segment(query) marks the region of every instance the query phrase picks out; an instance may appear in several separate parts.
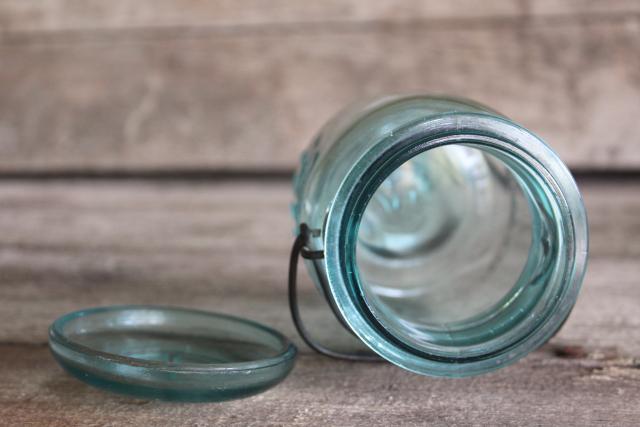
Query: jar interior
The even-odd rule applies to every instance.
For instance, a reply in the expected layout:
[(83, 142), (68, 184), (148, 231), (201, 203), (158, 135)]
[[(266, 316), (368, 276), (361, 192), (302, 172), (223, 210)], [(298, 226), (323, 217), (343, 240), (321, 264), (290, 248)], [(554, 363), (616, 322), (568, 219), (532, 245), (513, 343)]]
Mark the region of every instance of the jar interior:
[(394, 336), (417, 349), (433, 346), (466, 346), (489, 340), (531, 315), (533, 308), (545, 293), (545, 285), (553, 272), (557, 255), (556, 216), (540, 184), (515, 161), (485, 146), (470, 143), (445, 145), (422, 152), (404, 163), (385, 179), (368, 202), (359, 225), (356, 252), (357, 272), (363, 298), (376, 320)]

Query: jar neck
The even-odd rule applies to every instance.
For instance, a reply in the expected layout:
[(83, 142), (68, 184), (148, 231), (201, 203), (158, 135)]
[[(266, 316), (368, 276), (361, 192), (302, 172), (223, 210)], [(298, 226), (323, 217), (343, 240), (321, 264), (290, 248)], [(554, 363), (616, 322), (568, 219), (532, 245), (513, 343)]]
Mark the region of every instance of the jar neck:
[[(505, 119), (483, 114), (455, 113), (432, 117), (408, 125), (375, 144), (356, 163), (343, 181), (329, 211), (324, 236), (327, 278), (332, 297), (346, 323), (370, 347), (388, 360), (414, 372), (443, 376), (462, 376), (480, 373), (511, 363), (545, 342), (555, 333), (568, 314), (575, 301), (585, 268), (587, 247), (586, 216), (576, 185), (567, 169), (552, 151), (537, 137)], [(527, 263), (524, 267), (517, 295), (518, 303), (488, 319), (467, 322), (465, 327), (425, 328), (412, 329), (411, 322), (393, 320), (384, 304), (378, 304), (364, 280), (357, 258), (357, 250), (362, 219), (373, 196), (383, 183), (404, 164), (422, 154), (439, 148), (461, 146), (479, 150), (497, 159), (507, 167), (523, 189), (532, 211), (534, 233)], [(548, 263), (540, 276), (540, 259)]]

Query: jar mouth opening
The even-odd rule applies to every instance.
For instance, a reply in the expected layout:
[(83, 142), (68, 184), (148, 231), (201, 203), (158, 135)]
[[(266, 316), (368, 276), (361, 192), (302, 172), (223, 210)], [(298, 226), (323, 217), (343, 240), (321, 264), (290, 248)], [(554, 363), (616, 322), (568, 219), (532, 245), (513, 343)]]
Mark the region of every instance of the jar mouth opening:
[(554, 214), (544, 192), (536, 192), (535, 184), (517, 164), (509, 166), (509, 159), (502, 160), (478, 143), (456, 142), (427, 150), (409, 159), (392, 172), (377, 188), (364, 207), (360, 217), (352, 261), (360, 293), (369, 311), (385, 330), (419, 352), (424, 348), (446, 354), (446, 348), (468, 348), (504, 334), (528, 316), (545, 293), (545, 279), (552, 275), (558, 263), (559, 237), (556, 231)]
[(354, 211), (359, 220), (353, 227), (357, 234), (349, 240), (348, 262), (358, 288), (355, 293), (372, 319), (389, 334), (418, 353), (436, 354), (442, 357), (458, 357), (461, 347), (467, 354), (491, 352), (515, 342), (528, 332), (519, 326), (529, 318), (543, 318), (542, 300), (554, 300), (563, 291), (556, 276), (562, 268), (562, 232), (557, 226), (560, 215), (538, 178), (516, 159), (509, 157), (478, 141), (460, 139), (424, 151), (411, 157), (390, 173), (382, 172), (384, 180), (372, 193), (366, 189), (362, 193), (373, 196), (356, 201)]
[[(486, 116), (463, 115), (474, 128), (460, 131), (460, 117), (456, 117), (456, 131), (443, 135), (424, 131), (423, 124), (413, 126), (394, 139), (378, 145), (387, 148), (360, 161), (368, 166), (354, 165), (356, 181), (343, 183), (344, 205), (338, 206), (341, 216), (336, 235), (327, 231), (326, 252), (331, 250), (331, 236), (336, 237), (339, 249), (334, 253), (341, 267), (335, 277), (345, 284), (334, 298), (346, 321), (358, 336), (375, 351), (391, 361), (415, 372), (451, 376), (463, 376), (497, 368), (524, 355), (550, 338), (564, 320), (575, 300), (584, 268), (585, 250), (576, 247), (575, 225), (561, 186), (576, 187), (568, 171), (562, 165), (562, 185), (544, 162), (559, 163), (554, 154), (536, 137), (506, 121)], [(390, 213), (389, 204), (416, 201), (419, 188), (407, 188), (406, 173), (395, 177), (407, 164), (415, 181), (418, 159), (424, 160), (425, 166), (433, 169), (442, 153), (449, 156), (456, 153), (462, 161), (491, 160), (467, 170), (466, 183), (471, 185), (471, 199), (461, 202), (451, 190), (466, 191), (455, 184), (439, 188), (440, 197)], [(488, 132), (477, 132), (479, 120), (492, 127), (509, 126), (524, 134), (529, 140), (513, 141)], [(509, 209), (517, 205), (516, 219), (524, 223), (524, 231), (504, 212), (489, 212), (492, 208)], [(533, 156), (526, 150), (528, 143), (543, 147), (545, 157)], [(467, 215), (487, 198), (500, 201), (480, 208), (482, 215)], [(452, 201), (458, 207), (452, 218), (443, 206)], [(488, 232), (481, 229), (501, 221), (501, 225)], [(477, 305), (486, 290), (494, 295)], [(392, 199), (404, 190), (404, 201)], [(441, 229), (449, 229), (450, 234), (442, 238)], [(479, 187), (490, 184), (495, 186), (491, 191)], [(483, 250), (494, 253), (487, 257), (481, 254)], [(476, 278), (480, 274), (489, 275), (483, 280)], [(583, 241), (586, 246), (586, 221)]]

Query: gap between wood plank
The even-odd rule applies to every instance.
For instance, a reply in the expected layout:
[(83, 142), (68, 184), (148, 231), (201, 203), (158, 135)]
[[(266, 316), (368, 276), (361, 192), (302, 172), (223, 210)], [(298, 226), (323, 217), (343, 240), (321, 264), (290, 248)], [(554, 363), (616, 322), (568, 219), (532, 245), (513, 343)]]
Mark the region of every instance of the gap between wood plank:
[[(253, 181), (263, 181), (274, 182), (292, 180), (295, 171), (288, 169), (257, 169), (219, 170), (191, 168), (187, 169), (156, 169), (122, 170), (111, 169), (95, 170), (70, 169), (66, 170), (0, 171), (0, 181), (62, 181), (66, 180), (135, 181), (221, 181), (225, 182), (232, 181), (248, 182)], [(576, 181), (640, 181), (640, 169), (597, 169), (575, 168), (571, 170)]]
[(344, 21), (327, 20), (292, 23), (287, 22), (275, 23), (212, 24), (147, 26), (108, 28), (48, 30), (0, 30), (0, 45), (18, 45), (22, 44), (33, 45), (34, 41), (39, 41), (44, 43), (69, 42), (73, 43), (106, 40), (123, 40), (192, 39), (215, 36), (231, 36), (282, 35), (343, 34), (384, 31), (399, 31), (423, 30), (427, 27), (433, 31), (460, 31), (528, 24), (559, 26), (577, 25), (634, 20), (640, 19), (640, 12), (610, 12), (596, 14), (548, 15), (526, 15), (483, 17), (398, 19), (394, 20)]

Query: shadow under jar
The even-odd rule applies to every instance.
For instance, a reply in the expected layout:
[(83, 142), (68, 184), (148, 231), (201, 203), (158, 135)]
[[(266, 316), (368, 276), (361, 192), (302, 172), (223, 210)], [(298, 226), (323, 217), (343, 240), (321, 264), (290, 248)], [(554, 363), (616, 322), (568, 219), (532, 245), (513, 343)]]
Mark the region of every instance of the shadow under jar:
[(323, 291), (341, 322), (378, 355), (408, 370), (427, 375), (458, 377), (487, 372), (509, 364), (545, 343), (559, 330), (575, 303), (586, 266), (588, 239), (586, 215), (579, 191), (569, 171), (550, 148), (535, 135), (491, 109), (467, 100), (424, 96), (388, 97), (353, 106), (334, 117), (323, 129), (304, 155), (294, 182), (296, 201), (293, 207), (295, 221), (301, 228), (306, 252), (317, 254), (304, 261), (315, 283)]

